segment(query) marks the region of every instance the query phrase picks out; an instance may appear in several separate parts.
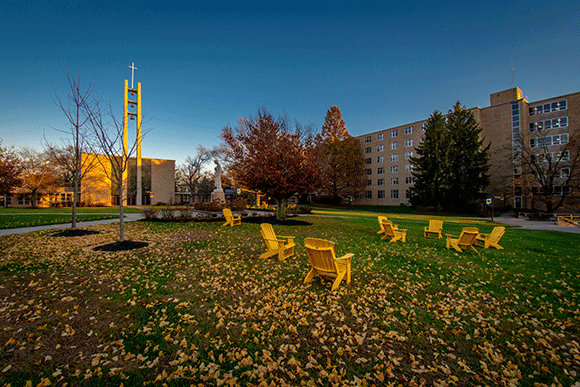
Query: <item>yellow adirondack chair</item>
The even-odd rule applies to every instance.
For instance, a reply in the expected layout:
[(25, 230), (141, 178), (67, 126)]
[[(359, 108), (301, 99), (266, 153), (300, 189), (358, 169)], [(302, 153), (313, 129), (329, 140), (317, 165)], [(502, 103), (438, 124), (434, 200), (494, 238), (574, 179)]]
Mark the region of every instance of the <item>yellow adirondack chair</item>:
[[(378, 232), (377, 230), (377, 234), (383, 234), (385, 231), (382, 222), (383, 220), (388, 221), (387, 217), (385, 216), (378, 216), (378, 221), (381, 229)], [(393, 226), (396, 230), (398, 227), (397, 225), (393, 225)]]
[(406, 229), (400, 229), (390, 221), (385, 219), (381, 219), (381, 226), (385, 231), (385, 235), (380, 240), (385, 240), (391, 238), (390, 242), (394, 242), (399, 241), (406, 242)]
[(505, 227), (495, 227), (490, 234), (480, 234), (476, 237), (475, 244), (477, 246), (487, 248), (494, 247), (497, 249), (503, 249), (503, 247), (498, 244), (499, 240), (501, 239), (505, 232)]
[(312, 268), (304, 280), (304, 283), (310, 283), (316, 275), (326, 278), (334, 279), (331, 291), (336, 290), (345, 276), (348, 285), (351, 281), (351, 260), (354, 254), (350, 253), (336, 259), (334, 243), (326, 240), (314, 238), (306, 238), (305, 243), (306, 251)]
[[(293, 255), (294, 255), (294, 249), (295, 245), (293, 241), (294, 237), (290, 236), (281, 236), (278, 238), (275, 233), (271, 224), (266, 223), (262, 223), (260, 231), (268, 250), (266, 253), (261, 254), (259, 258), (264, 259), (277, 255), (279, 260), (281, 261)], [(285, 239), (278, 239), (283, 238)]]
[(429, 226), (424, 228), (424, 236), (428, 238), (441, 239), (442, 237), (442, 231), (443, 221), (439, 220), (429, 220)]
[(228, 208), (224, 208), (223, 210), (223, 214), (226, 221), (222, 226), (230, 225), (232, 227), (237, 225), (241, 225), (241, 216), (234, 217), (230, 209)]
[(448, 234), (446, 234), (447, 239), (446, 244), (446, 248), (448, 249), (452, 248), (460, 252), (466, 249), (476, 252), (478, 252), (473, 245), (477, 236), (479, 235), (478, 229), (473, 227), (469, 227), (467, 228), (463, 228), (460, 236), (456, 236)]

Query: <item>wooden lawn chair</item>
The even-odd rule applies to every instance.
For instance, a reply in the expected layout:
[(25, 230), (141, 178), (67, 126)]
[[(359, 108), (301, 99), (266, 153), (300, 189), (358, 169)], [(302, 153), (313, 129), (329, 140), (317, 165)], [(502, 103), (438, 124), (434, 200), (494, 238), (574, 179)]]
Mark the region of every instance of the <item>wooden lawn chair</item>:
[(487, 248), (494, 247), (497, 249), (503, 249), (503, 247), (498, 244), (499, 240), (501, 239), (505, 232), (505, 227), (495, 227), (490, 234), (480, 234), (476, 237), (475, 241), (475, 245), (481, 247)]
[(385, 231), (385, 235), (380, 240), (385, 240), (391, 238), (390, 242), (394, 242), (399, 241), (406, 242), (406, 229), (400, 229), (390, 221), (385, 218), (381, 222), (382, 227)]
[[(275, 233), (271, 224), (266, 223), (262, 223), (260, 231), (268, 250), (266, 253), (261, 254), (259, 258), (264, 259), (277, 255), (279, 260), (281, 261), (293, 255), (294, 255), (294, 249), (295, 245), (293, 241), (294, 237), (290, 236), (281, 236), (278, 238)], [(285, 239), (278, 239), (283, 238)]]
[[(382, 222), (384, 220), (388, 221), (387, 217), (385, 216), (378, 216), (378, 221), (381, 229), (378, 232), (377, 230), (377, 234), (383, 234), (385, 231)], [(392, 226), (396, 229), (399, 227), (395, 225)]]
[(452, 248), (460, 252), (466, 249), (476, 252), (478, 252), (473, 245), (477, 236), (479, 235), (478, 228), (469, 227), (467, 228), (463, 228), (461, 233), (459, 237), (450, 234), (446, 234), (447, 239), (446, 244), (446, 248), (448, 249)]
[(350, 285), (351, 279), (351, 260), (354, 254), (350, 253), (336, 259), (335, 244), (330, 241), (314, 238), (305, 238), (305, 248), (312, 268), (304, 280), (304, 283), (310, 283), (316, 275), (326, 278), (334, 279), (331, 291), (336, 290), (346, 275), (346, 283)]
[(439, 220), (429, 220), (429, 226), (424, 228), (424, 236), (427, 238), (441, 239), (442, 237), (442, 231), (443, 221)]
[(237, 225), (241, 225), (241, 214), (236, 217), (234, 217), (230, 209), (228, 208), (224, 208), (223, 210), (223, 214), (226, 221), (222, 226), (230, 225), (232, 227)]

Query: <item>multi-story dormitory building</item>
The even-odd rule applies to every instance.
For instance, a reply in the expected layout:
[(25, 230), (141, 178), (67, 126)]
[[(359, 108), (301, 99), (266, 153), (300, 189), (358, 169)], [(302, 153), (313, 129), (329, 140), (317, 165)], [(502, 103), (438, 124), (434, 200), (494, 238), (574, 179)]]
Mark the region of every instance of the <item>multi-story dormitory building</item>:
[[(555, 154), (564, 148), (573, 134), (580, 132), (580, 93), (576, 93), (532, 102), (527, 101), (518, 87), (490, 95), (490, 106), (483, 108), (477, 107), (469, 109), (478, 121), (486, 144), (490, 142), (490, 185), (486, 191), (487, 196), (499, 196), (503, 199), (495, 201), (496, 206), (531, 209), (534, 186), (533, 180), (526, 171), (517, 155), (519, 137), (532, 151), (536, 146), (541, 153), (546, 147)], [(415, 148), (421, 141), (427, 123), (427, 119), (358, 136), (364, 154), (366, 182), (365, 193), (354, 202), (358, 204), (389, 205), (405, 205), (409, 203), (409, 190), (413, 184), (412, 167), (410, 157), (416, 155)], [(554, 187), (554, 195), (568, 195), (573, 188), (567, 187)], [(578, 212), (578, 208), (569, 205), (562, 210)], [(565, 167), (562, 173), (566, 173)]]

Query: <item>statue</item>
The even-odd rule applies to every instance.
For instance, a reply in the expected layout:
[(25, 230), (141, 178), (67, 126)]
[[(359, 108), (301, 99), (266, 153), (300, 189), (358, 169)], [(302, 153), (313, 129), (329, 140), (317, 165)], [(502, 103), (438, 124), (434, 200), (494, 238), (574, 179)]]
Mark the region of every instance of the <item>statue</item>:
[(218, 190), (222, 189), (221, 180), (221, 174), (222, 170), (220, 165), (217, 159), (214, 159), (214, 163), (216, 164), (215, 171), (215, 178), (214, 176), (216, 190)]

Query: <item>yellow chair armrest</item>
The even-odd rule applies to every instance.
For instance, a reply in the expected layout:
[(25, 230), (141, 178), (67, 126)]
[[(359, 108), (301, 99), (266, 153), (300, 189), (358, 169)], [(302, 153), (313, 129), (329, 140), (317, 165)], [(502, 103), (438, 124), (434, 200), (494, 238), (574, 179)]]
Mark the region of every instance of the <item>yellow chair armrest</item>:
[(445, 234), (447, 238), (459, 238), (459, 235)]
[(296, 237), (292, 236), (283, 236), (279, 235), (278, 237), (288, 239), (286, 240), (294, 241), (292, 240)]
[(354, 253), (348, 253), (338, 258), (335, 259), (337, 260), (350, 260), (354, 255)]

